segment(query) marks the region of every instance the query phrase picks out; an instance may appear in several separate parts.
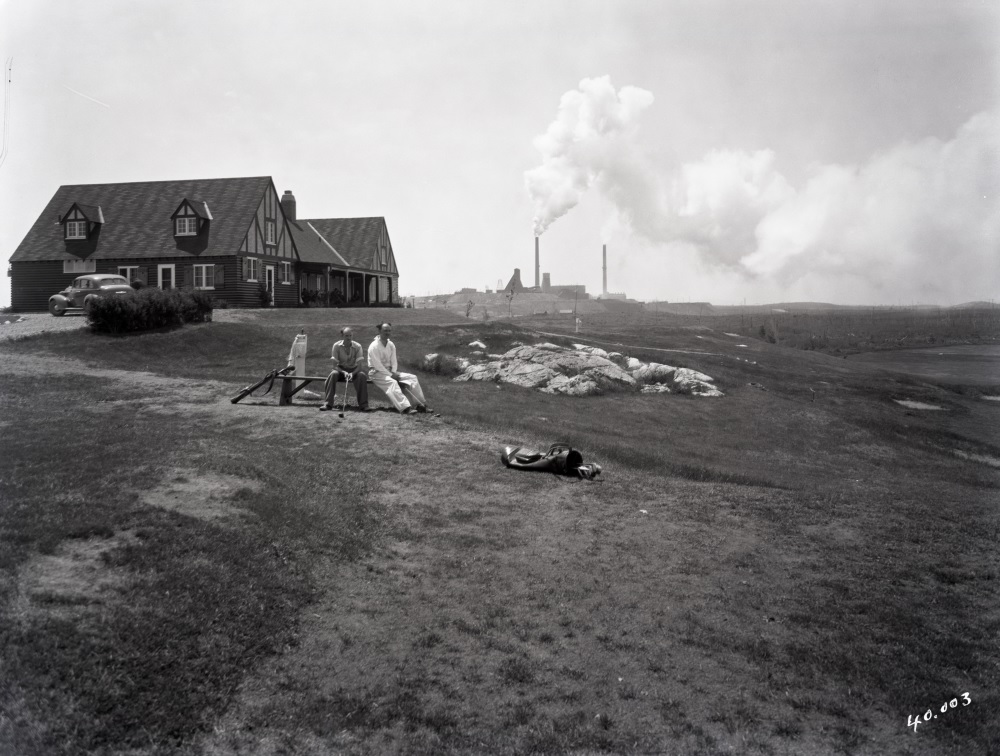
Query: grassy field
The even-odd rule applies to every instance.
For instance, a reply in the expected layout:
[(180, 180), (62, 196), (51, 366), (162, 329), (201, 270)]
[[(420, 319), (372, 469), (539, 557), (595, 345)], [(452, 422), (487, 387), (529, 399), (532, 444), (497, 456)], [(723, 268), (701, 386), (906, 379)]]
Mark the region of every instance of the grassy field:
[[(727, 395), (723, 398), (627, 394), (576, 399), (422, 373), (426, 394), (442, 417), (317, 412), (315, 400), (278, 409), (275, 394), (229, 403), (239, 388), (283, 363), (299, 329), (309, 333), (308, 373), (324, 372), (330, 344), (347, 322), (366, 344), (381, 313), (366, 311), (229, 312), (218, 322), (119, 339), (67, 331), (0, 344), (0, 752), (24, 754), (534, 753), (971, 754), (1000, 751), (997, 540), (1000, 535), (1000, 401), (1000, 386), (927, 383), (826, 354), (731, 335), (731, 324), (659, 317), (591, 319), (579, 335), (565, 316), (482, 324), (429, 310), (387, 313), (406, 370), (430, 351), (464, 354), (474, 338), (498, 353), (517, 341), (581, 341), (707, 372)], [(606, 469), (603, 483), (508, 471), (498, 461), (504, 443), (544, 444), (566, 439)], [(931, 403), (945, 411), (908, 411), (898, 399)]]
[[(752, 307), (740, 312), (735, 307), (726, 307), (726, 314), (675, 316), (669, 319), (679, 325), (711, 327), (714, 331), (735, 333), (742, 337), (804, 350), (814, 350), (838, 356), (879, 351), (963, 344), (1000, 344), (1000, 307), (928, 309), (878, 308), (853, 308), (822, 310), (770, 311)], [(642, 311), (586, 315), (587, 328), (603, 329), (622, 324), (633, 329), (644, 323), (657, 324), (664, 319), (646, 306)]]

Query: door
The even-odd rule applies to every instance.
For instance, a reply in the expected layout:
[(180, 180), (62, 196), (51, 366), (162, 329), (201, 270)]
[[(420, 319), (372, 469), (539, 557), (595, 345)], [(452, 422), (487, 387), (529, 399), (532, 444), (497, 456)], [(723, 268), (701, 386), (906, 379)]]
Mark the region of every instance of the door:
[(265, 266), (265, 283), (269, 297), (269, 302), (268, 306), (274, 306), (275, 266)]
[(176, 287), (175, 278), (175, 268), (174, 264), (160, 264), (158, 267), (158, 287), (162, 289), (172, 289)]

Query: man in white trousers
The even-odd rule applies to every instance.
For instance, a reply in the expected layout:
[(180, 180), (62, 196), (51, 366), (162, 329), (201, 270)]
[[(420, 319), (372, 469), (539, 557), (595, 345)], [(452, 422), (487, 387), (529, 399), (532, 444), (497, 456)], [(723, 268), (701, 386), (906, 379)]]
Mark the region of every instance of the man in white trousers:
[[(368, 364), (370, 378), (388, 397), (396, 409), (403, 414), (427, 411), (425, 399), (416, 375), (398, 372), (397, 358), (395, 345), (389, 338), (391, 334), (391, 324), (387, 322), (379, 325), (379, 333), (368, 348)], [(408, 399), (403, 390), (412, 395), (413, 405)], [(399, 384), (404, 384), (404, 388)]]

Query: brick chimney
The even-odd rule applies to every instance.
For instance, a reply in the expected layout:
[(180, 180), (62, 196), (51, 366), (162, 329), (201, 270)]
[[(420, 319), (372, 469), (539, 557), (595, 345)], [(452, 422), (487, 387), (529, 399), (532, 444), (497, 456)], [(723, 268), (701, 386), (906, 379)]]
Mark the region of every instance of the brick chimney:
[(291, 190), (286, 190), (281, 199), (282, 208), (287, 219), (291, 221), (296, 221), (296, 200)]

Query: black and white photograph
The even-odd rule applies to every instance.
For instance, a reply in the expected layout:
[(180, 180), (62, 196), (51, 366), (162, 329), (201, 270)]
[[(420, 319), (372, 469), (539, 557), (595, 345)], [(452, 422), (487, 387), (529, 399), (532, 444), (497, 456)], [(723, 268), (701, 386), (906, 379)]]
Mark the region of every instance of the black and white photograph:
[(963, 756), (1000, 753), (1000, 8), (999, 0), (371, 0), (0, 0), (3, 114), (0, 156), (0, 498), (0, 754), (15, 756), (720, 755)]

